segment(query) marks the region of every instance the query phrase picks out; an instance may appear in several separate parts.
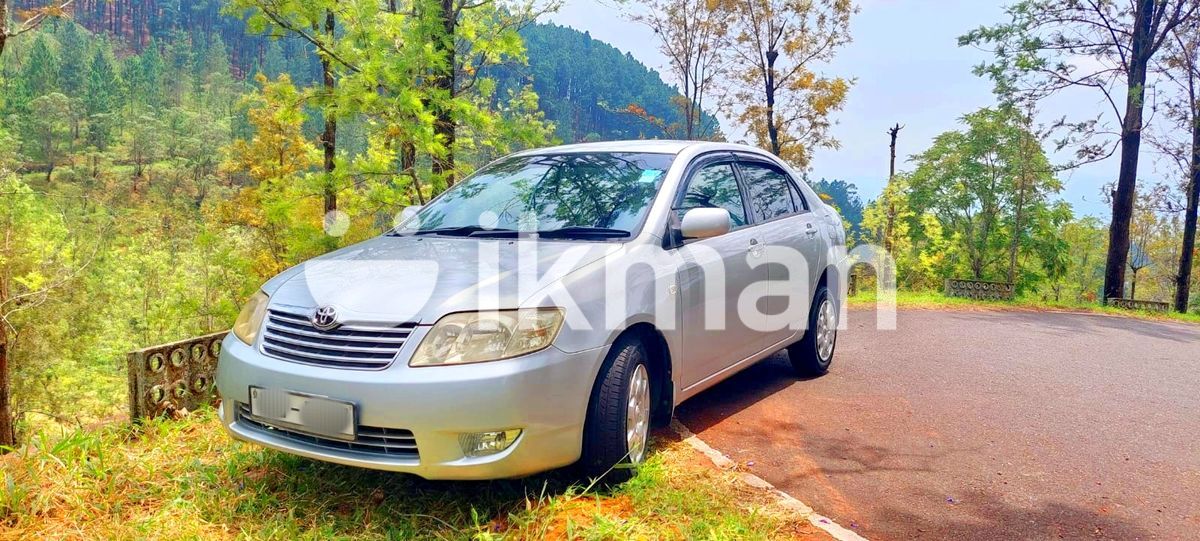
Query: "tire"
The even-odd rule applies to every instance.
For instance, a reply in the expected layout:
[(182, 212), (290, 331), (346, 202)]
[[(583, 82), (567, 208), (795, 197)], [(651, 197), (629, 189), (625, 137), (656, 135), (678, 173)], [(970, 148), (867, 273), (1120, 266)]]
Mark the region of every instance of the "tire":
[[(591, 396), (584, 430), (582, 456), (580, 463), (584, 474), (591, 479), (598, 479), (607, 484), (621, 483), (633, 477), (636, 467), (645, 458), (649, 433), (651, 401), (651, 391), (646, 349), (637, 338), (627, 337), (615, 343), (602, 366)], [(640, 401), (640, 415), (634, 413), (629, 403)], [(630, 432), (630, 417), (641, 420), (634, 422)]]
[[(814, 296), (808, 317), (808, 324), (802, 339), (788, 347), (788, 355), (797, 374), (803, 377), (817, 377), (827, 373), (831, 364), (836, 346), (837, 310), (827, 288), (821, 285)], [(822, 320), (823, 310), (827, 319)]]

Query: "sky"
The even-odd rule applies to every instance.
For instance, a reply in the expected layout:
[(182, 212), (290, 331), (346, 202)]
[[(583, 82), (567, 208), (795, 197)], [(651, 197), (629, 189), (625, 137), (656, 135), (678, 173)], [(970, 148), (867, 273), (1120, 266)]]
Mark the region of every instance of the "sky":
[[(817, 150), (809, 177), (847, 180), (856, 184), (864, 202), (878, 196), (886, 181), (888, 169), (888, 128), (898, 123), (904, 126), (898, 138), (898, 170), (912, 170), (907, 157), (924, 151), (938, 134), (956, 129), (962, 115), (995, 103), (990, 82), (974, 75), (971, 68), (990, 58), (988, 52), (957, 46), (957, 37), (977, 27), (1006, 21), (1002, 2), (984, 0), (859, 0), (860, 12), (851, 21), (853, 42), (840, 51), (836, 59), (821, 70), (823, 74), (855, 78), (845, 109), (837, 114), (833, 135), (841, 142), (841, 148)], [(576, 28), (629, 53), (652, 68), (665, 72), (666, 58), (657, 50), (656, 35), (644, 26), (628, 21), (611, 3), (588, 0), (568, 0), (563, 8), (547, 18), (555, 23)], [(1101, 196), (1103, 185), (1116, 179), (1117, 159), (1112, 159), (1059, 175), (1065, 186), (1059, 197), (1071, 203), (1078, 215), (1093, 215), (1107, 220), (1111, 212)], [(1044, 104), (1041, 122), (1065, 115), (1075, 119), (1092, 118), (1105, 109), (1099, 94), (1081, 90)], [(1169, 168), (1144, 150), (1141, 179), (1168, 178)], [(725, 131), (735, 140), (742, 131), (723, 121)], [(1055, 156), (1065, 162), (1070, 156)]]

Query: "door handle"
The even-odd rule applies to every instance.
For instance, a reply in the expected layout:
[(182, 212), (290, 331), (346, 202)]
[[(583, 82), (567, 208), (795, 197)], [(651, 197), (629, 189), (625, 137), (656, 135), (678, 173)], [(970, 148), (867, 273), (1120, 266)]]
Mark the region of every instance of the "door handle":
[(818, 231), (816, 227), (810, 223), (806, 223), (806, 229), (805, 233), (809, 238), (815, 237)]

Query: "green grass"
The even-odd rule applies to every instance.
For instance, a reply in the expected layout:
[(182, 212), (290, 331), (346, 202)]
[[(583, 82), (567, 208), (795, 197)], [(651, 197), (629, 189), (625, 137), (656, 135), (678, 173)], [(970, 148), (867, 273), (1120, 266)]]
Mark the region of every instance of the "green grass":
[[(948, 297), (939, 292), (898, 291), (896, 295), (897, 307), (915, 309), (971, 309), (978, 308), (1003, 310), (1010, 309), (1041, 311), (1072, 311), (1094, 313), (1162, 321), (1177, 321), (1195, 323), (1200, 323), (1200, 313), (1181, 314), (1174, 312), (1135, 311), (1087, 303), (1060, 301), (1046, 301), (1036, 298), (1019, 298), (1012, 301), (989, 301), (952, 297)], [(864, 290), (849, 298), (849, 306), (860, 308), (874, 307), (877, 299), (875, 290)]]
[(0, 539), (90, 538), (95, 539), (549, 539), (772, 539), (813, 535), (810, 528), (777, 510), (768, 494), (734, 482), (732, 473), (715, 469), (686, 444), (661, 435), (655, 440), (655, 450), (633, 480), (613, 489), (593, 489), (561, 472), (512, 481), (478, 482), (427, 482), (415, 477), (321, 463), (232, 441), (223, 433), (211, 409), (177, 420), (152, 421), (136, 429), (114, 424), (93, 432), (76, 432), (62, 439), (38, 438), (19, 451), (0, 458)]

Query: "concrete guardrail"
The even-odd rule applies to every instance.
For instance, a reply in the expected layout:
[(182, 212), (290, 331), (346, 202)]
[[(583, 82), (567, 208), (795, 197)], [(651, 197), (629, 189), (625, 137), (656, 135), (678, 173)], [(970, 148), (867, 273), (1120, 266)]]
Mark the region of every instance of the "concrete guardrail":
[(1126, 299), (1122, 298), (1110, 298), (1107, 305), (1119, 308), (1131, 310), (1139, 310), (1155, 312), (1168, 312), (1171, 308), (1170, 303), (1153, 301)]
[(132, 422), (182, 410), (193, 410), (202, 405), (215, 403), (216, 397), (214, 379), (221, 343), (227, 332), (221, 332), (156, 346), (128, 353), (127, 364), (130, 416)]
[(1013, 300), (1015, 293), (1015, 285), (1011, 283), (973, 280), (946, 279), (945, 294), (950, 297), (960, 297), (981, 300)]

